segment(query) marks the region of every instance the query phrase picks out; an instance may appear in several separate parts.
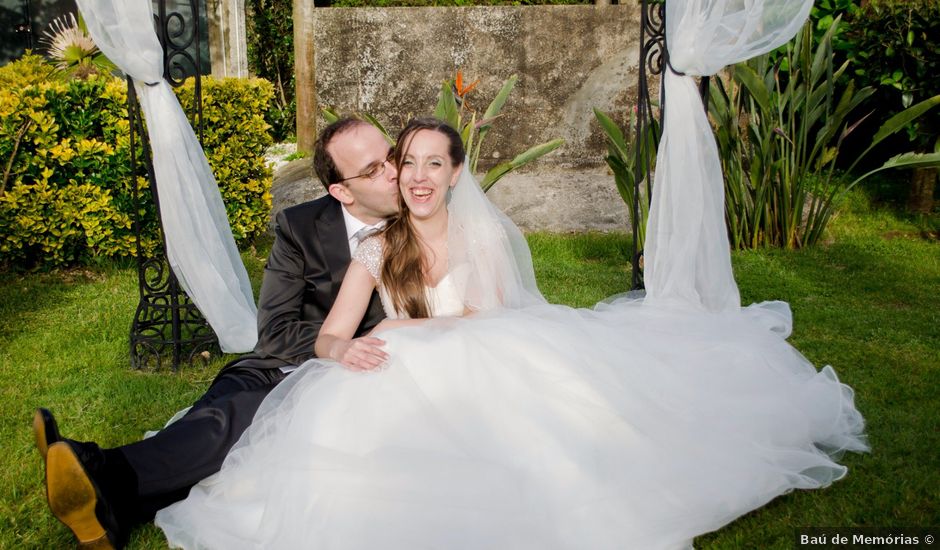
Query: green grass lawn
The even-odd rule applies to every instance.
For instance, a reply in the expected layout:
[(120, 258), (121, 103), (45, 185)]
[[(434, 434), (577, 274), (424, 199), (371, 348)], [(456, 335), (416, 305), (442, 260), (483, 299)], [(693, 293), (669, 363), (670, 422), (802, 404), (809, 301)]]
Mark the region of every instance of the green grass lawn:
[[(844, 456), (851, 473), (827, 490), (791, 493), (695, 542), (697, 548), (792, 548), (796, 530), (803, 527), (893, 527), (940, 526), (940, 306), (940, 242), (923, 236), (918, 226), (883, 212), (858, 208), (834, 221), (828, 244), (800, 251), (761, 250), (734, 253), (733, 260), (744, 303), (776, 299), (789, 301), (795, 314), (792, 343), (817, 365), (832, 364), (845, 382), (855, 388), (857, 405), (867, 419), (872, 454)], [(178, 372), (140, 372), (129, 369), (127, 333), (136, 303), (136, 275), (132, 267), (108, 266), (39, 274), (0, 274), (0, 548), (64, 548), (72, 546), (69, 532), (51, 516), (45, 505), (40, 458), (33, 447), (30, 425), (33, 408), (43, 405), (54, 411), (66, 436), (113, 446), (133, 441), (200, 395), (226, 358)], [(618, 234), (566, 236), (535, 234), (529, 237), (541, 288), (550, 301), (586, 307), (607, 296), (628, 290), (628, 238)], [(159, 530), (149, 525), (134, 534), (129, 548), (166, 548)], [(268, 244), (242, 254), (257, 288)]]

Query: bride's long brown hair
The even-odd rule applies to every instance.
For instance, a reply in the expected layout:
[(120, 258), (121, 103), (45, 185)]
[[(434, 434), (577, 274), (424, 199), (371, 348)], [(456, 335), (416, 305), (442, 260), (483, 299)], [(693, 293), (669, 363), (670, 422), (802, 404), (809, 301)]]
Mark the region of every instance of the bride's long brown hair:
[[(384, 234), (385, 239), (383, 264), (381, 278), (396, 310), (405, 313), (411, 318), (426, 318), (430, 316), (430, 308), (425, 291), (427, 282), (425, 275), (429, 267), (427, 260), (422, 253), (419, 241), (420, 237), (412, 224), (409, 211), (402, 196), (399, 192), (399, 211), (387, 224)], [(449, 139), (448, 153), (453, 167), (463, 163), (465, 153), (462, 141), (457, 131), (443, 121), (433, 118), (417, 118), (411, 120), (399, 134), (394, 154), (395, 163), (400, 173), (403, 160), (415, 134), (422, 130), (430, 130), (439, 132)]]

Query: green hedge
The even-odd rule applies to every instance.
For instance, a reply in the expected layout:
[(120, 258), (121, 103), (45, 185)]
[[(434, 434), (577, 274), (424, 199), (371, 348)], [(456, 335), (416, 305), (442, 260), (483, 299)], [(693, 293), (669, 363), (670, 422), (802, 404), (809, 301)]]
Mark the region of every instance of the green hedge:
[[(845, 53), (853, 62), (854, 77), (859, 84), (874, 86), (879, 91), (867, 102), (871, 109), (878, 111), (878, 118), (884, 119), (910, 106), (940, 93), (938, 78), (940, 71), (940, 0), (874, 0), (850, 13)], [(940, 111), (935, 110), (908, 127), (908, 138), (921, 151), (934, 150), (940, 131)]]
[[(3, 170), (0, 192), (0, 264), (6, 267), (47, 267), (91, 262), (96, 259), (135, 256), (137, 244), (133, 234), (133, 196), (125, 81), (108, 77), (63, 81), (50, 77), (51, 67), (37, 56), (29, 55), (0, 69), (0, 160)], [(263, 232), (269, 212), (271, 175), (262, 154), (271, 141), (263, 116), (272, 97), (271, 85), (261, 80), (203, 80), (204, 147), (225, 201), (236, 240), (245, 241)], [(140, 214), (145, 229), (141, 244), (144, 252), (151, 255), (159, 245), (158, 227), (145, 173), (140, 168), (135, 176), (145, 199)], [(192, 82), (177, 90), (187, 113), (192, 102)]]
[(293, 140), (295, 134), (296, 114), (293, 33), (293, 0), (246, 0), (245, 4), (247, 24), (246, 29), (248, 62), (253, 74), (270, 81), (274, 87), (273, 103), (267, 113), (267, 121), (272, 127), (272, 134), (277, 141)]
[[(272, 144), (269, 125), (265, 120), (265, 114), (274, 97), (271, 83), (261, 79), (217, 79), (203, 78), (202, 85), (203, 124), (203, 145), (209, 163), (215, 176), (225, 203), (233, 234), (238, 243), (250, 240), (264, 232), (270, 215), (272, 172), (264, 161), (264, 150)], [(192, 112), (194, 82), (190, 80), (176, 91), (186, 112)]]

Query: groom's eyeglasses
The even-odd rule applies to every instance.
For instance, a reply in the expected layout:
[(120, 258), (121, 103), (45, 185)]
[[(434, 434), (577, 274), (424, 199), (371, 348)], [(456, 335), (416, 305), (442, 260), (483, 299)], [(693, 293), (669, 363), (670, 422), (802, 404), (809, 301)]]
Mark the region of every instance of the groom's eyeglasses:
[(394, 163), (394, 149), (390, 148), (385, 160), (380, 163), (371, 165), (365, 173), (339, 180), (334, 183), (342, 183), (353, 179), (362, 178), (368, 178), (371, 180), (376, 180), (383, 174), (386, 168), (387, 164)]

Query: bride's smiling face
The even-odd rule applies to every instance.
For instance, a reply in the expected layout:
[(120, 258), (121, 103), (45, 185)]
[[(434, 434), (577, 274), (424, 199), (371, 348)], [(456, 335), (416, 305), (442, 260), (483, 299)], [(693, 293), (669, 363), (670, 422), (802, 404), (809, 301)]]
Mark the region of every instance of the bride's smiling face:
[(401, 163), (399, 178), (400, 190), (404, 201), (413, 219), (428, 219), (446, 211), (446, 197), (448, 189), (456, 184), (462, 164), (455, 164), (449, 154), (450, 143), (446, 135), (434, 130), (424, 129), (414, 133)]

